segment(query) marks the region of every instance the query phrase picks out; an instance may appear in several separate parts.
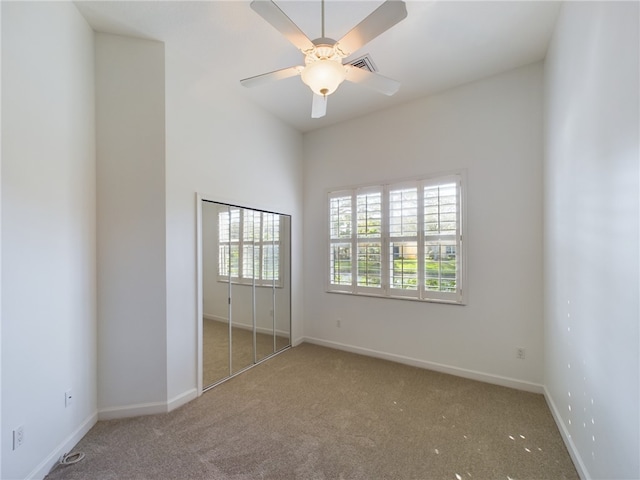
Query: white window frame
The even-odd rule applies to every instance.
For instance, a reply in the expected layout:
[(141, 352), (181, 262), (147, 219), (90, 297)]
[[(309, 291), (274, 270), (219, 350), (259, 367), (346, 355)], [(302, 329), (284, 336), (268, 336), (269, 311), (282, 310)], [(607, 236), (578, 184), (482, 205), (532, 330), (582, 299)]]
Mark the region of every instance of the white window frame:
[[(466, 222), (466, 170), (430, 176), (423, 176), (405, 180), (333, 189), (327, 190), (326, 215), (326, 224), (327, 250), (325, 283), (327, 292), (441, 303), (465, 305), (467, 298), (467, 277), (466, 272), (467, 258), (465, 240)], [(358, 286), (358, 244), (365, 243), (366, 239), (358, 238), (357, 229), (357, 195), (376, 191), (381, 192), (382, 213), (381, 238), (381, 278), (380, 287)], [(426, 275), (425, 246), (429, 238), (454, 241), (456, 253), (456, 290), (452, 292), (428, 290), (426, 286)], [(450, 184), (456, 183), (456, 233), (429, 235), (425, 230), (425, 205), (424, 194), (425, 188)], [(408, 234), (404, 236), (390, 236), (390, 192), (409, 188), (417, 188), (416, 212), (417, 216), (417, 235)], [(417, 272), (417, 289), (394, 288), (391, 282), (392, 257), (391, 244), (403, 242), (416, 242)], [(349, 198), (351, 202), (351, 219), (350, 238), (332, 238), (330, 220), (330, 205), (334, 198)], [(351, 251), (351, 282), (347, 284), (334, 284), (331, 277), (333, 265), (332, 250), (337, 244), (350, 245)]]

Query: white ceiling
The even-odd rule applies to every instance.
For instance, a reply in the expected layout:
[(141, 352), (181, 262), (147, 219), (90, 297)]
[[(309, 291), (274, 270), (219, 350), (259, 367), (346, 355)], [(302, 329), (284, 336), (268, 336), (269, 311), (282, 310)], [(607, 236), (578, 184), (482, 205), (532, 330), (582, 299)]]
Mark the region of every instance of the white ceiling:
[[(345, 82), (329, 98), (326, 118), (310, 119), (312, 92), (296, 77), (253, 88), (240, 86), (239, 79), (303, 63), (303, 55), (277, 31), (250, 8), (249, 1), (80, 1), (75, 3), (95, 30), (163, 41), (171, 48), (199, 63), (205, 72), (209, 72), (213, 88), (227, 89), (247, 98), (299, 130), (305, 132), (399, 104), (459, 85), (543, 59), (556, 21), (560, 3), (548, 1), (407, 1), (408, 17), (366, 45), (350, 58), (369, 53), (381, 74), (401, 82), (400, 91), (390, 98), (365, 87)], [(325, 0), (326, 35), (337, 40), (381, 4), (383, 0)], [(321, 0), (275, 1), (281, 8), (312, 40), (320, 36)]]

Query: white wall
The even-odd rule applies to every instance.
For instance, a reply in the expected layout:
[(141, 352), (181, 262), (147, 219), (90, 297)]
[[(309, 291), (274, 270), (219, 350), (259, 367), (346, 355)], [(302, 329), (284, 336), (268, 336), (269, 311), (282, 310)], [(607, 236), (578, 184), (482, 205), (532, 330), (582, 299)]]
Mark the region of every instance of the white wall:
[[(188, 54), (151, 42), (98, 34), (98, 126), (94, 116), (94, 35), (71, 3), (2, 2), (2, 349), (2, 467), (1, 478), (40, 477), (95, 422), (98, 403), (96, 371), (100, 372), (100, 407), (107, 410), (143, 405), (176, 405), (193, 396), (196, 380), (196, 191), (221, 201), (292, 214), (292, 292), (294, 344), (304, 337), (317, 342), (535, 390), (544, 381), (553, 409), (585, 478), (637, 478), (639, 441), (638, 236), (638, 3), (567, 3), (563, 8), (546, 67), (544, 99), (542, 65), (528, 66), (406, 105), (312, 133), (304, 136), (232, 93), (215, 88), (215, 72), (204, 71)], [(326, 188), (448, 171), (457, 168), (468, 169), (468, 306), (454, 306), (324, 293)], [(542, 104), (547, 108), (545, 190), (545, 250), (542, 254)], [(12, 452), (10, 431), (20, 424), (25, 428), (25, 445)], [(96, 359), (96, 309), (100, 310), (100, 366)], [(623, 252), (593, 266), (594, 252)], [(543, 352), (543, 257), (545, 262), (545, 346)], [(63, 392), (73, 388), (74, 406), (65, 410)], [(515, 346), (527, 347), (527, 360), (515, 360)], [(96, 236), (96, 188), (101, 192)], [(127, 298), (126, 287), (144, 294)], [(101, 250), (96, 270), (96, 239)], [(96, 186), (96, 140), (99, 160)]]
[(549, 400), (583, 477), (601, 479), (640, 479), (639, 361), (639, 159), (639, 4), (635, 2), (569, 2), (563, 6), (545, 66), (546, 107), (545, 217), (545, 383)]
[[(72, 3), (2, 2), (2, 282), (3, 292), (2, 315), (2, 479), (41, 477), (95, 423), (97, 399), (96, 387), (95, 147), (93, 33)], [(24, 445), (12, 452), (12, 430), (20, 425), (24, 426)], [(65, 409), (64, 391), (73, 389), (73, 404)]]
[[(217, 94), (210, 84), (211, 72), (203, 72), (181, 52), (171, 50), (166, 63), (163, 44), (103, 34), (95, 36), (71, 3), (3, 3), (3, 99), (3, 118), (3, 257), (12, 259), (2, 264), (4, 294), (14, 298), (2, 305), (3, 329), (3, 439), (11, 438), (11, 429), (24, 424), (27, 441), (16, 453), (3, 441), (3, 476), (22, 478), (33, 472), (45, 472), (95, 421), (98, 407), (102, 418), (166, 411), (196, 396), (196, 289), (195, 192), (207, 192), (224, 201), (287, 213), (293, 216), (293, 297), (294, 331), (301, 337), (302, 135), (242, 99)], [(64, 412), (64, 390), (74, 388), (74, 407)], [(19, 364), (14, 360), (25, 351), (42, 353)], [(165, 113), (171, 118), (165, 130)], [(171, 152), (165, 161), (165, 147)]]
[[(534, 64), (405, 105), (305, 135), (305, 336), (312, 341), (520, 387), (541, 391), (543, 358), (542, 329), (542, 64)], [(453, 169), (468, 169), (467, 187), (468, 305), (460, 306), (325, 293), (324, 281), (327, 274), (326, 215), (326, 189), (449, 171)], [(527, 360), (516, 360), (515, 350), (520, 346), (526, 348)], [(341, 329), (336, 326), (337, 318), (343, 319)]]
[(292, 314), (294, 339), (302, 336), (302, 135), (240, 97), (215, 86), (215, 72), (204, 71), (196, 61), (166, 43), (166, 96), (167, 140), (166, 189), (167, 283), (168, 395), (170, 403), (190, 394), (196, 383), (196, 338), (197, 334), (196, 285), (196, 191), (223, 202), (292, 215)]
[(166, 402), (166, 369), (165, 214), (164, 47), (163, 43), (105, 34), (96, 34), (96, 113), (97, 135), (98, 301), (98, 404), (101, 416), (116, 415), (124, 410), (132, 414), (132, 406), (151, 405)]

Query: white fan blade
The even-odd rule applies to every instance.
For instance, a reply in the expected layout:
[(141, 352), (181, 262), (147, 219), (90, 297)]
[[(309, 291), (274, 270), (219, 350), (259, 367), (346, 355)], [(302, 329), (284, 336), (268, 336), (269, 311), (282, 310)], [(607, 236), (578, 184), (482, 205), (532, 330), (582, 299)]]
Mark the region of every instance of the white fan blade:
[(379, 7), (356, 26), (336, 43), (345, 56), (348, 56), (376, 37), (384, 32), (402, 20), (407, 16), (406, 4), (401, 0), (388, 0)]
[(363, 85), (386, 95), (390, 96), (396, 93), (400, 86), (400, 82), (364, 69), (352, 66), (344, 65), (347, 67), (346, 80), (355, 83)]
[(250, 7), (284, 36), (295, 46), (303, 52), (310, 49), (314, 48), (314, 44), (308, 38), (290, 18), (271, 0), (252, 0)]
[(312, 118), (320, 118), (326, 116), (327, 100), (327, 96), (323, 96), (315, 94), (313, 95), (312, 110), (312, 115), (311, 113)]
[(304, 67), (300, 66), (291, 67), (255, 76), (240, 80), (241, 84), (246, 87), (253, 87), (265, 84), (270, 82), (287, 78), (300, 74)]

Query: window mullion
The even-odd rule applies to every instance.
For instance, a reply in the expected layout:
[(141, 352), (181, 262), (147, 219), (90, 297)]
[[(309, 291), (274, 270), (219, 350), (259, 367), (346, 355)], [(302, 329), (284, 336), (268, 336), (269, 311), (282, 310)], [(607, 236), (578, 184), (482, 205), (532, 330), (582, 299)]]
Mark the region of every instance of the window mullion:
[(390, 255), (389, 250), (390, 246), (389, 239), (389, 189), (387, 184), (382, 187), (381, 198), (381, 242), (381, 288), (384, 296), (388, 296), (390, 292), (389, 287), (390, 289), (390, 270), (389, 259)]
[(243, 272), (244, 266), (244, 241), (243, 237), (244, 233), (244, 216), (242, 210), (238, 210), (238, 267), (237, 278), (241, 283), (244, 278)]
[(426, 291), (425, 288), (425, 245), (424, 222), (424, 182), (418, 182), (417, 188), (418, 192), (417, 197), (417, 244), (418, 266), (417, 270), (418, 278), (418, 295), (420, 299), (424, 299)]
[[(259, 228), (258, 249), (258, 259), (257, 272), (256, 267), (255, 251), (252, 260), (253, 264), (254, 276), (258, 281), (257, 284), (263, 285), (264, 283), (263, 269), (264, 253), (264, 221), (265, 213), (260, 211), (259, 220)], [(254, 227), (254, 235), (255, 233), (255, 225)], [(254, 243), (254, 248), (256, 247)], [(254, 240), (255, 243), (255, 237)]]
[(462, 227), (463, 204), (462, 197), (464, 193), (462, 189), (462, 182), (461, 178), (456, 179), (457, 191), (457, 196), (456, 203), (457, 201), (456, 218), (456, 240), (457, 262), (456, 266), (457, 290), (458, 297), (461, 301), (463, 300), (462, 289), (465, 287), (463, 277), (463, 270), (465, 267), (464, 263), (466, 260), (466, 256), (462, 254), (463, 250), (462, 237), (463, 232)]
[[(284, 288), (284, 279), (283, 281), (284, 273), (284, 266), (282, 242), (285, 235), (284, 221), (279, 221), (278, 226), (278, 230), (279, 232), (277, 244), (278, 248), (278, 270), (277, 285)], [(285, 219), (283, 217), (281, 220)], [(290, 223), (289, 226), (290, 229)]]
[(352, 190), (351, 193), (351, 278), (352, 282), (351, 287), (351, 293), (357, 293), (357, 277), (358, 273), (357, 271), (358, 255), (357, 222), (357, 190)]
[[(257, 275), (255, 261), (255, 253), (256, 248), (260, 248), (260, 244), (255, 237), (255, 229), (256, 217), (255, 212), (251, 212), (251, 233), (250, 240), (251, 244), (250, 253), (251, 268), (250, 272), (252, 277), (251, 282), (255, 289), (257, 282)], [(255, 299), (254, 301), (254, 306), (253, 310), (254, 322), (255, 324)], [(260, 213), (260, 217), (263, 215)]]

